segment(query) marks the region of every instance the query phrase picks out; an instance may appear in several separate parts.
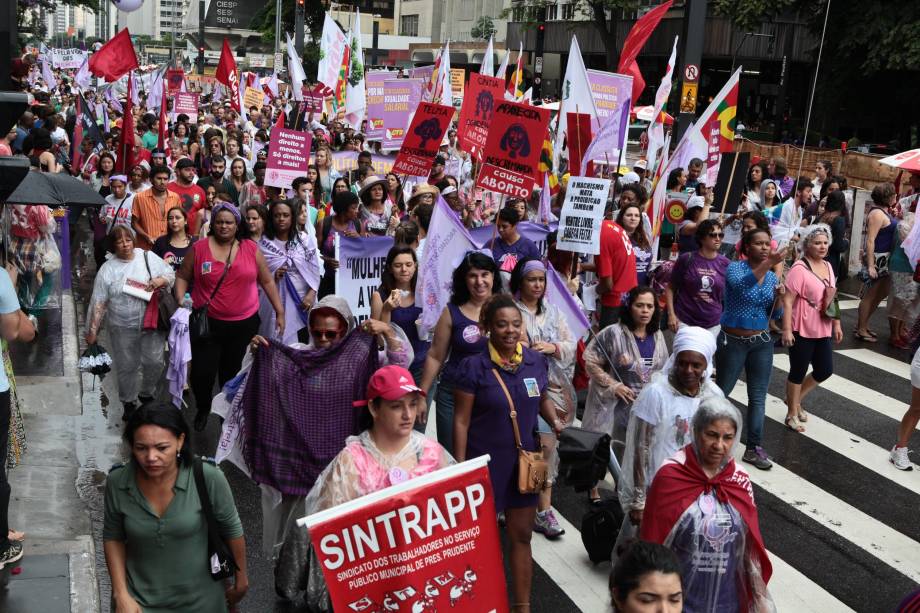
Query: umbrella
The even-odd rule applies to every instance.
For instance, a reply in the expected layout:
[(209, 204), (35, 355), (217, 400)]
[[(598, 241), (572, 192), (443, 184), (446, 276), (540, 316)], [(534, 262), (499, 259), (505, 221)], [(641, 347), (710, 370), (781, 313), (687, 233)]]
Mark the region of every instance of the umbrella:
[(69, 175), (61, 173), (48, 173), (36, 171), (30, 171), (14, 190), (4, 198), (4, 193), (9, 189), (0, 187), (0, 201), (10, 204), (37, 205), (45, 204), (51, 207), (68, 206), (82, 207), (87, 206), (105, 206), (105, 201), (101, 195), (83, 182)]
[(915, 173), (920, 173), (920, 149), (914, 149), (883, 158), (878, 162)]

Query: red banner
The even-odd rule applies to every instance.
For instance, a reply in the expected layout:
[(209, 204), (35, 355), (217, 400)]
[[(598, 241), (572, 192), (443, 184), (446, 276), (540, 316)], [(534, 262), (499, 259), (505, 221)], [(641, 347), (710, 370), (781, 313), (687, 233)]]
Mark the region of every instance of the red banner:
[(392, 173), (416, 177), (423, 177), (429, 175), (433, 161), (438, 152), (442, 140), (455, 111), (453, 107), (423, 102), (418, 107), (408, 129), (394, 165)]
[(520, 198), (528, 198), (532, 191), (538, 174), (538, 167), (543, 140), (549, 123), (550, 111), (543, 108), (501, 100), (496, 106), (490, 127), (482, 167), (476, 185), (492, 191)]
[[(591, 116), (588, 114), (568, 112), (566, 116), (567, 122), (567, 146), (569, 153), (569, 159), (568, 168), (577, 170), (581, 169), (583, 155), (592, 141), (591, 126)], [(586, 173), (586, 176), (594, 176), (590, 168)]]
[(169, 95), (173, 95), (180, 91), (183, 82), (185, 77), (184, 69), (168, 69), (166, 72), (167, 91)]
[(303, 88), (304, 106), (303, 111), (307, 113), (311, 112), (318, 113), (323, 113), (324, 98), (331, 93), (330, 89), (322, 84), (317, 84), (313, 89)]
[(411, 611), (508, 612), (507, 591), (489, 474), (483, 457), (437, 471), (388, 488), (302, 520), (309, 530), (310, 538), (325, 577), (334, 610), (367, 613), (385, 611)]
[(489, 127), (496, 102), (503, 100), (504, 84), (503, 79), (488, 76), (475, 73), (471, 73), (459, 118), (458, 133), (461, 148), (480, 157), (487, 141)]

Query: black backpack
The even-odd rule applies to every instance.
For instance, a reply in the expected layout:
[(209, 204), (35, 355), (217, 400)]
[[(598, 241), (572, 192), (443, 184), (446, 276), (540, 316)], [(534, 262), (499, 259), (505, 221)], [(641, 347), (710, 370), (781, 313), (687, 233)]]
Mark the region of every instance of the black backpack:
[(593, 564), (611, 560), (614, 547), (624, 519), (624, 514), (616, 497), (607, 499), (596, 505), (583, 516), (581, 526), (581, 538), (589, 558)]
[(611, 435), (598, 433), (572, 426), (567, 428), (560, 434), (557, 446), (557, 452), (559, 460), (559, 482), (574, 488), (576, 492), (583, 492), (593, 487), (596, 483), (604, 478), (607, 472), (611, 453)]

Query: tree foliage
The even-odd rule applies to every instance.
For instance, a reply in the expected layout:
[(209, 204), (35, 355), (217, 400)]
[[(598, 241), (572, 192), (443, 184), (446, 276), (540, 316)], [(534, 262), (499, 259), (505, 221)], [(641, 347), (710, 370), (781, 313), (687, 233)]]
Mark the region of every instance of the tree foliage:
[[(69, 6), (80, 7), (94, 11), (97, 11), (105, 0), (17, 0), (17, 21), (19, 28), (20, 38), (25, 40), (34, 39), (42, 40), (46, 37), (47, 31), (45, 24), (45, 20), (41, 18), (43, 13), (53, 12), (60, 6)], [(3, 0), (8, 2), (12, 0)]]
[[(302, 60), (304, 69), (307, 75), (315, 75), (318, 65), (320, 53), (319, 46), (325, 15), (325, 3), (318, 0), (312, 0), (305, 3), (304, 23), (306, 32)], [(261, 33), (264, 43), (274, 43), (275, 37), (275, 2), (265, 2), (264, 6), (254, 17), (250, 27)], [(281, 26), (282, 32), (282, 48), (286, 41), (285, 33), (289, 33), (293, 36), (295, 21), (296, 0), (282, 0)]]
[(495, 34), (497, 30), (491, 17), (487, 16), (481, 16), (471, 29), (470, 34), (474, 39), (484, 40), (486, 41)]

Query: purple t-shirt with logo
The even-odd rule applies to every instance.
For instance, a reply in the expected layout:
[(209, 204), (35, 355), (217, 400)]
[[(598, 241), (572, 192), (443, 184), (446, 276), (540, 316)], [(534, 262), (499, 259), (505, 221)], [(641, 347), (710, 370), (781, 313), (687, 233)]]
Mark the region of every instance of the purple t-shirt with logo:
[(675, 293), (674, 306), (676, 316), (684, 324), (709, 328), (719, 324), (722, 312), (726, 270), (730, 262), (726, 257), (720, 254), (712, 259), (706, 259), (697, 252), (682, 254), (675, 264), (671, 279), (671, 286)]

